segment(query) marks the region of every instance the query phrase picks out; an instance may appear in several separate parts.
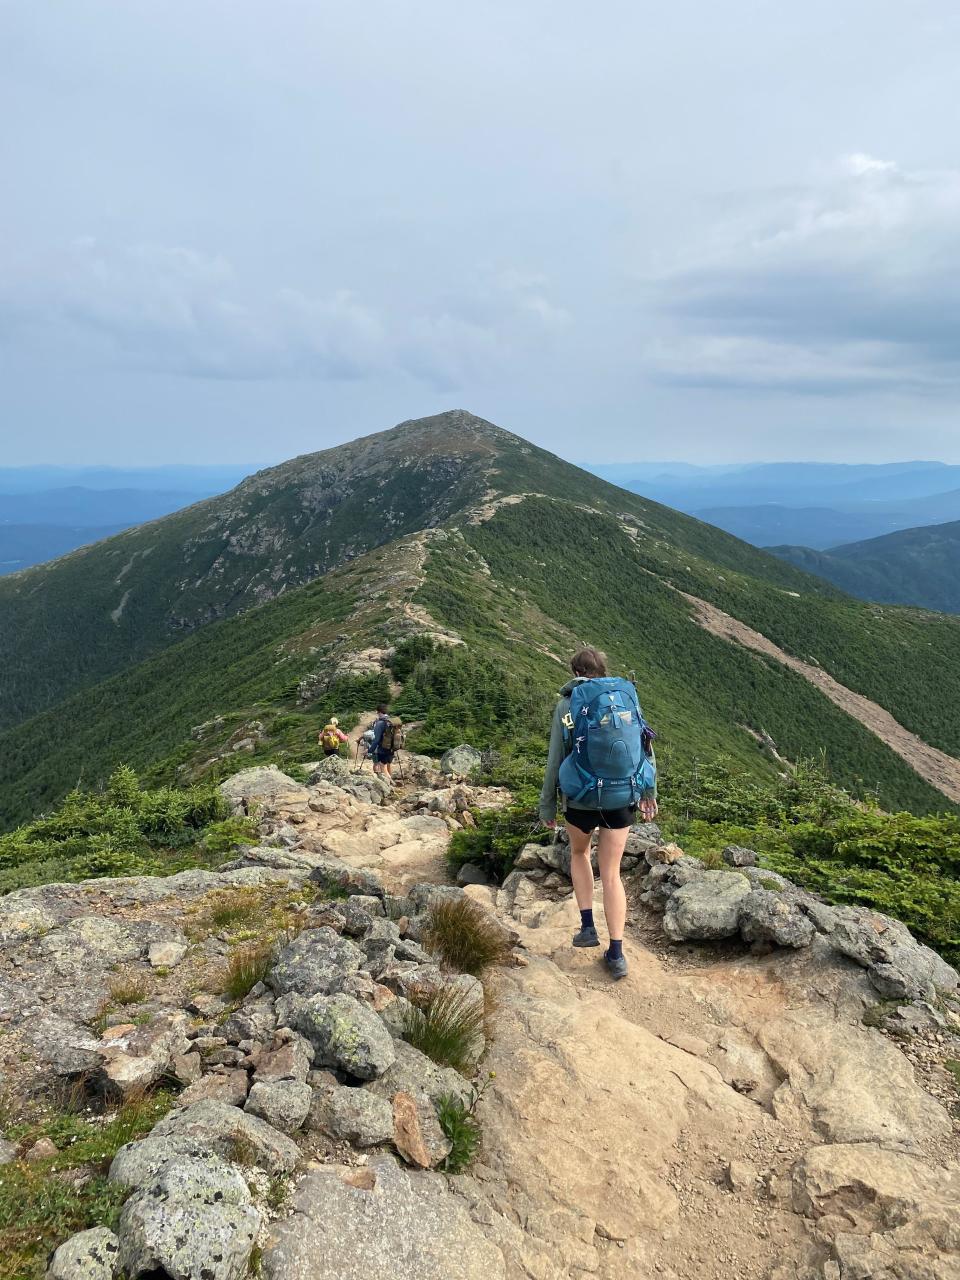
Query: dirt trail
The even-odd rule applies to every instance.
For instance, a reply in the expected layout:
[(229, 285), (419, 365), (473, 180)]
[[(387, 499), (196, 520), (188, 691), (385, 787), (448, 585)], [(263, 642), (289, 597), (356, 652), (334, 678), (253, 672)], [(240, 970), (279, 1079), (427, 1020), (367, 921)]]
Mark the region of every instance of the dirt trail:
[(679, 592), (693, 605), (695, 622), (712, 634), (770, 657), (804, 677), (834, 703), (884, 742), (926, 781), (954, 802), (960, 802), (960, 761), (927, 743), (900, 724), (890, 713), (865, 697), (845, 687), (820, 668), (792, 656), (764, 636), (710, 603), (684, 592)]

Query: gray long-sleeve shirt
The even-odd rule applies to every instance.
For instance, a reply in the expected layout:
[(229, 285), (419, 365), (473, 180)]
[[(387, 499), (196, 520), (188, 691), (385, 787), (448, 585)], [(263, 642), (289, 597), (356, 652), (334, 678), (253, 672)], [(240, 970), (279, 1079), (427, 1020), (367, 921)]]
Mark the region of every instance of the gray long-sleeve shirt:
[[(544, 823), (556, 819), (557, 809), (558, 777), (560, 767), (567, 753), (567, 746), (564, 733), (563, 720), (570, 710), (570, 696), (575, 686), (583, 681), (584, 677), (575, 677), (563, 686), (552, 718), (550, 740), (544, 780), (539, 801), (539, 816)], [(656, 788), (649, 793), (652, 798), (656, 796)], [(656, 764), (652, 751), (650, 756)], [(567, 803), (563, 798), (564, 809)]]

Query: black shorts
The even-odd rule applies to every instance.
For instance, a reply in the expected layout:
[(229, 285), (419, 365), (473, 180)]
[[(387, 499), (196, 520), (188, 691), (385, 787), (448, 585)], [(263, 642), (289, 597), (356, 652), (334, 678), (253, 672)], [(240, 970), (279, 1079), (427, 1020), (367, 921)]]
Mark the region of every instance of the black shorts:
[(631, 826), (636, 822), (637, 811), (635, 807), (625, 807), (596, 810), (587, 810), (570, 807), (565, 811), (565, 822), (585, 833), (589, 833), (601, 826), (606, 828), (620, 830)]

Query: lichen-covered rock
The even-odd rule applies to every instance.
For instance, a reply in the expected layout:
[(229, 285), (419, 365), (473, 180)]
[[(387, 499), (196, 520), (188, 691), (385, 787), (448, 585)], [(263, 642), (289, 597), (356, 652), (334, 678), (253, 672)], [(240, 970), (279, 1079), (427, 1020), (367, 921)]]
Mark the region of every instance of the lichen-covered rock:
[(219, 1161), (197, 1161), (168, 1166), (155, 1184), (139, 1192), (123, 1207), (118, 1228), (120, 1266), (130, 1276), (164, 1275), (172, 1280), (240, 1280), (248, 1274), (251, 1255), (263, 1217), (251, 1203), (249, 1191), (237, 1171)]
[(904, 924), (880, 913), (858, 907), (833, 907), (811, 902), (806, 909), (814, 924), (835, 950), (865, 967), (872, 985), (886, 998), (935, 1002), (940, 991), (956, 992), (960, 986), (960, 975), (937, 953), (917, 942)]
[(399, 1040), (395, 1043), (395, 1060), (378, 1079), (372, 1081), (362, 1087), (379, 1097), (392, 1099), (396, 1093), (401, 1091), (413, 1094), (425, 1093), (436, 1105), (444, 1096), (451, 1095), (468, 1105), (470, 1096), (470, 1086), (463, 1076), (453, 1069), (439, 1066), (420, 1051), (405, 1041)]
[(104, 1227), (97, 1227), (79, 1233), (60, 1245), (52, 1257), (47, 1272), (47, 1280), (114, 1280), (119, 1267), (119, 1241), (114, 1232)]
[(376, 1012), (343, 992), (328, 997), (318, 996), (301, 1002), (291, 1011), (292, 1025), (310, 1041), (315, 1051), (315, 1064), (334, 1067), (362, 1080), (371, 1080), (381, 1075), (393, 1062), (396, 1055), (392, 1038)]
[(467, 777), (479, 770), (482, 763), (482, 755), (477, 749), (466, 744), (462, 744), (445, 752), (440, 761), (440, 772), (447, 775)]
[(281, 951), (267, 978), (268, 983), (280, 995), (293, 992), (303, 995), (328, 994), (337, 988), (345, 972), (358, 970), (365, 958), (363, 950), (348, 938), (342, 937), (329, 927), (305, 930)]
[(811, 921), (797, 906), (774, 892), (761, 888), (754, 888), (740, 901), (739, 930), (744, 940), (751, 943), (797, 948), (808, 946), (812, 941), (816, 932)]
[(10, 1163), (16, 1159), (17, 1151), (16, 1145), (4, 1139), (0, 1139), (0, 1166)]
[(197, 1142), (204, 1148), (229, 1160), (235, 1157), (239, 1148), (249, 1161), (271, 1173), (291, 1172), (298, 1162), (300, 1151), (292, 1140), (261, 1119), (232, 1106), (216, 1101), (204, 1101), (172, 1113), (159, 1122), (145, 1143), (164, 1137), (180, 1137)]
[(672, 941), (695, 940), (714, 940), (734, 936), (738, 933), (740, 905), (752, 888), (745, 877), (733, 872), (706, 871), (678, 889), (668, 899), (663, 919), (663, 931)]
[(369, 1147), (392, 1141), (394, 1128), (391, 1103), (363, 1088), (337, 1086), (315, 1091), (307, 1128), (321, 1131), (360, 1147)]
[(270, 1082), (255, 1082), (251, 1088), (244, 1107), (247, 1112), (260, 1117), (275, 1128), (285, 1133), (292, 1133), (302, 1127), (310, 1110), (312, 1093), (310, 1085), (302, 1081), (283, 1080)]
[(151, 1185), (167, 1166), (187, 1158), (208, 1158), (212, 1152), (212, 1146), (201, 1139), (184, 1135), (158, 1136), (155, 1130), (143, 1139), (126, 1144), (118, 1150), (111, 1163), (108, 1176), (109, 1180), (131, 1189), (138, 1189)]

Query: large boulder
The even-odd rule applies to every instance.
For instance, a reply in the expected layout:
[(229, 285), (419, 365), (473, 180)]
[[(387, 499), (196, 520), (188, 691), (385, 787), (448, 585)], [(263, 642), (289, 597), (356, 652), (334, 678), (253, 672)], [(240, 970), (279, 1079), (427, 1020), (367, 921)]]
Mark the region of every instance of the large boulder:
[(60, 1245), (51, 1259), (47, 1272), (47, 1280), (114, 1280), (120, 1264), (119, 1255), (119, 1241), (114, 1232), (104, 1227), (97, 1227), (79, 1233)]
[(751, 891), (750, 881), (736, 872), (706, 871), (678, 889), (668, 899), (663, 918), (663, 931), (672, 941), (695, 940), (715, 940), (735, 936), (739, 928), (739, 914), (742, 901)]
[(124, 1274), (132, 1276), (165, 1276), (173, 1280), (240, 1280), (248, 1275), (253, 1247), (262, 1222), (261, 1213), (251, 1204), (248, 1186), (235, 1168), (217, 1159), (195, 1159), (168, 1166), (153, 1183), (126, 1202), (118, 1226), (120, 1264)]
[(361, 1080), (370, 1080), (381, 1076), (395, 1060), (396, 1054), (393, 1038), (375, 1011), (347, 994), (339, 993), (331, 996), (318, 996), (299, 1002), (291, 1008), (291, 1025), (309, 1040), (315, 1051), (315, 1064), (333, 1067)]
[(167, 1137), (177, 1137), (191, 1140), (226, 1159), (234, 1159), (240, 1150), (247, 1160), (270, 1173), (289, 1173), (297, 1166), (300, 1154), (295, 1143), (263, 1120), (227, 1104), (216, 1101), (203, 1101), (169, 1115), (159, 1122), (142, 1145)]
[(246, 1100), (245, 1109), (250, 1114), (258, 1116), (283, 1133), (293, 1133), (303, 1126), (311, 1107), (312, 1093), (310, 1085), (302, 1081), (282, 1080), (269, 1082), (264, 1081), (254, 1083)]
[(739, 931), (744, 940), (755, 944), (799, 948), (810, 945), (816, 933), (812, 923), (796, 904), (785, 899), (779, 894), (763, 888), (754, 888), (740, 900), (739, 917)]
[(467, 777), (479, 770), (482, 763), (482, 755), (477, 749), (465, 743), (445, 751), (440, 762), (440, 770), (442, 774), (456, 776)]
[(294, 797), (306, 802), (309, 797), (308, 789), (281, 771), (274, 764), (245, 769), (230, 777), (220, 784), (220, 792), (230, 803), (234, 813), (251, 812), (260, 804), (276, 802), (279, 797)]
[(310, 1280), (314, 1277), (336, 1276), (338, 1280), (504, 1280), (506, 1273), (502, 1254), (471, 1219), (466, 1203), (452, 1191), (443, 1177), (432, 1173), (409, 1174), (392, 1157), (380, 1156), (361, 1169), (354, 1166), (326, 1166), (310, 1172), (294, 1192), (293, 1215), (275, 1224), (263, 1252), (262, 1269), (265, 1280)]
[(864, 967), (873, 986), (885, 998), (936, 1003), (941, 992), (956, 992), (960, 986), (960, 974), (935, 952), (917, 941), (904, 924), (880, 913), (857, 907), (833, 907), (810, 902), (805, 909), (815, 925), (834, 949)]
[(364, 960), (364, 953), (354, 942), (340, 936), (331, 928), (325, 926), (317, 929), (308, 929), (301, 933), (281, 951), (267, 978), (269, 985), (280, 995), (293, 992), (303, 995), (328, 994), (337, 989), (345, 973), (356, 971)]

